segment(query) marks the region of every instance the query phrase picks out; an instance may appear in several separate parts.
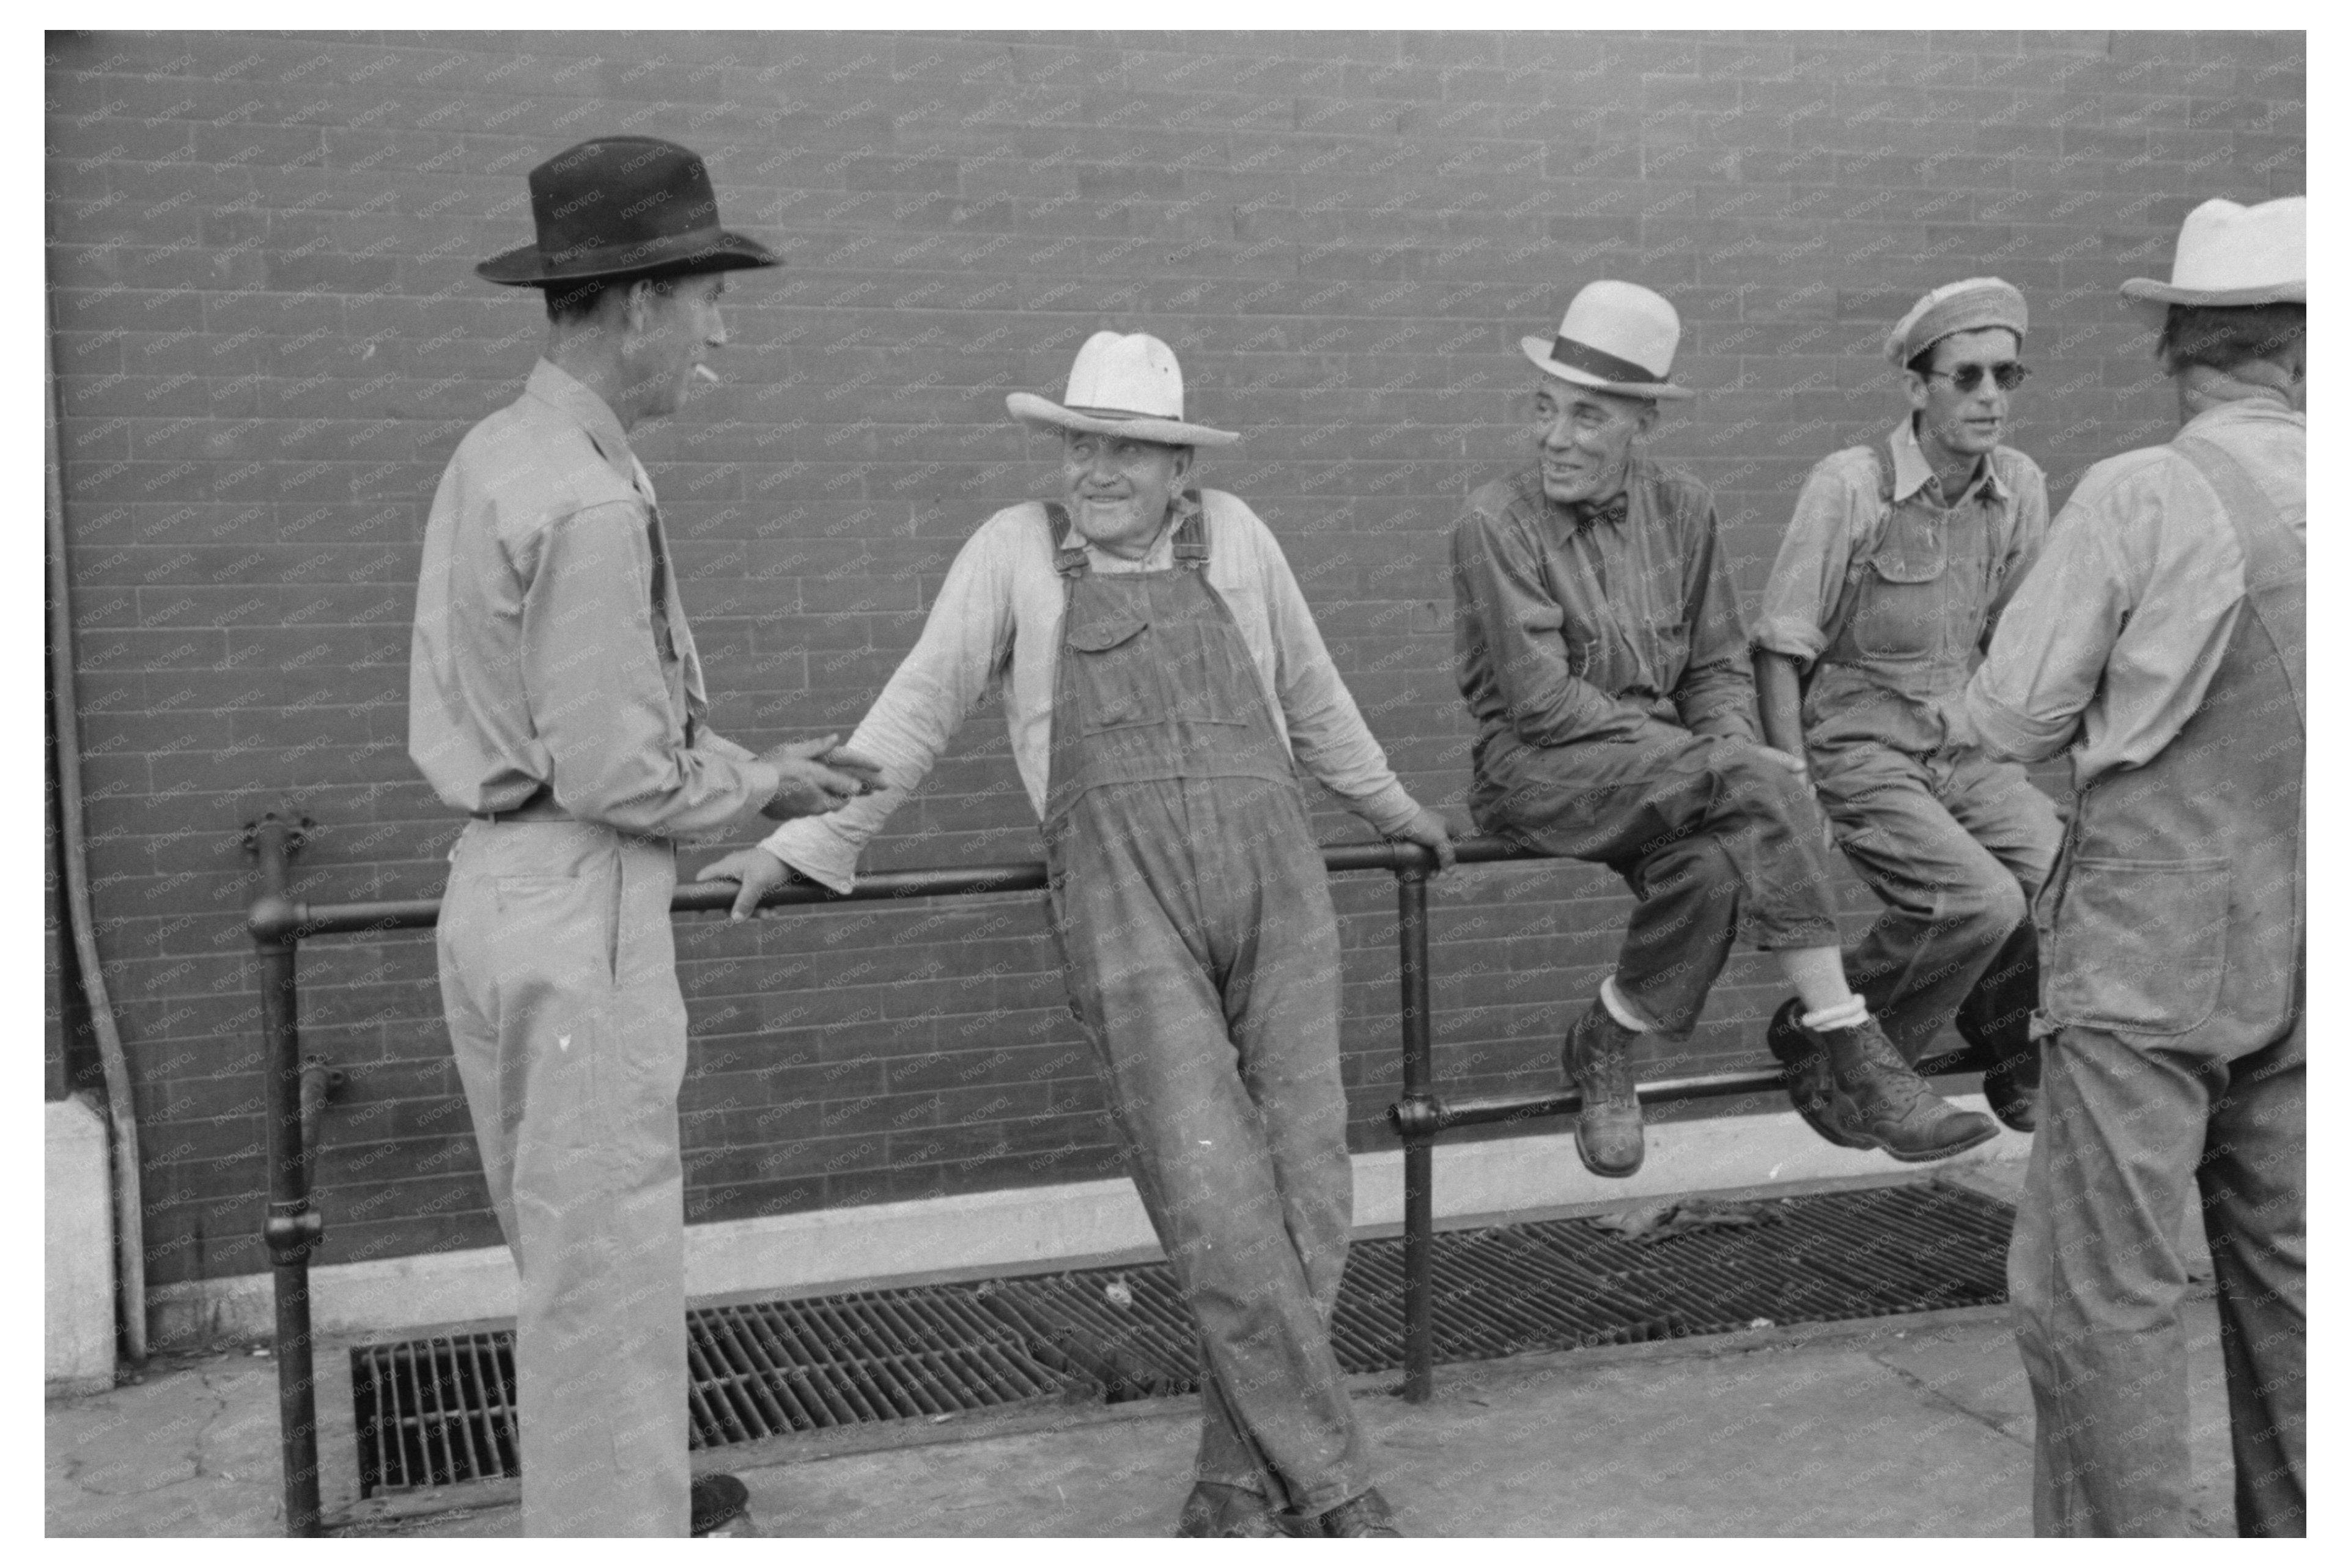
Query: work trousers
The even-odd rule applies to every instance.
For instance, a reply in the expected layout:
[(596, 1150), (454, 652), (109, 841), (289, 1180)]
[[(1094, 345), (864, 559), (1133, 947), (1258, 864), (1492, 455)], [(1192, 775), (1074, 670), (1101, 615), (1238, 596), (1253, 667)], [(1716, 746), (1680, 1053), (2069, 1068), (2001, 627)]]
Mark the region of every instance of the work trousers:
[(1352, 1231), (1352, 1182), (1338, 1044), (1339, 940), (1325, 873), (1295, 785), (1252, 779), (1208, 778), (1099, 786), (1080, 796), (1048, 831), (1051, 915), (1072, 1002), (1097, 1056), (1129, 1171), (1197, 1322), (1203, 1371), (1197, 1479), (1263, 1492), (1276, 1507), (1317, 1514), (1370, 1488), (1363, 1442), (1328, 1335)]
[(1505, 735), (1490, 737), (1479, 753), (1470, 808), (1479, 829), (1550, 853), (1605, 863), (1624, 877), (1637, 899), (1615, 970), (1616, 984), (1651, 1016), (1668, 1040), (1688, 1036), (1743, 927), (1755, 946), (1772, 950), (1824, 947), (1838, 943), (1829, 865), (1815, 807), (1800, 778), (1743, 742), (1697, 735), (1660, 722), (1646, 725), (1634, 739), (1530, 747)]
[[(2054, 862), (2063, 833), (2053, 805), (2018, 766), (1970, 750), (1919, 758), (1881, 744), (1857, 742), (1812, 751), (1815, 787), (1848, 862), (1886, 905), (1859, 943), (1844, 956), (1846, 977), (1906, 1060), (1916, 1063), (1998, 958), (2029, 964), (2032, 951), (2003, 955), (2003, 945), (2032, 941), (2028, 912)], [(2022, 1050), (2032, 996), (2028, 979), (2022, 1007), (2007, 1009), (1998, 1026)]]
[(2187, 1357), (2179, 1308), (2188, 1288), (2179, 1235), (2193, 1188), (2199, 1193), (2214, 1269), (2235, 1463), (2235, 1511), (2241, 1535), (2304, 1533), (2305, 1183), (2304, 1025), (2298, 1019), (2286, 1037), (2237, 1060), (2200, 1049), (2194, 1034), (2157, 1039), (2070, 1026), (2044, 1040), (2042, 1109), (2008, 1266), (2016, 1331), (2036, 1404), (2034, 1525), (2038, 1535), (2183, 1535), (2189, 1523)]
[(585, 822), (471, 822), (457, 841), (437, 935), (443, 1000), (494, 1207), (520, 1277), (515, 1361), (524, 1532), (528, 1535), (686, 1535), (689, 1524), (682, 1181), (676, 1104), (686, 1060), (685, 1012), (675, 977), (669, 905), (675, 881), (674, 847)]

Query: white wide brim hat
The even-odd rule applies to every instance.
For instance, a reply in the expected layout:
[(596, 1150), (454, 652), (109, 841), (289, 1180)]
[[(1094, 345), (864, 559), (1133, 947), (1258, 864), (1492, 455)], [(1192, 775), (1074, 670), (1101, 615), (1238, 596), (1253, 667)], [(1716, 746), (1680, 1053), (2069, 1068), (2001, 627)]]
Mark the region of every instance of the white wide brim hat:
[(1634, 283), (1603, 279), (1586, 285), (1571, 301), (1556, 336), (1548, 341), (1533, 335), (1520, 339), (1522, 351), (1543, 373), (1572, 383), (1623, 395), (1661, 400), (1683, 400), (1696, 395), (1690, 390), (1672, 384), (1669, 379), (1681, 329), (1677, 311), (1662, 296)]
[(2236, 308), (2275, 303), (2306, 303), (2306, 196), (2292, 196), (2247, 206), (2219, 198), (2203, 203), (2186, 216), (2178, 239), (2170, 280), (2134, 277), (2120, 285), (2120, 292), (2142, 316), (2159, 325), (2171, 304)]
[(1172, 350), (1162, 340), (1144, 333), (1123, 335), (1105, 330), (1095, 333), (1081, 347), (1072, 366), (1062, 404), (1027, 392), (1008, 394), (1005, 404), (1013, 417), (1030, 426), (1108, 434), (1174, 446), (1225, 446), (1238, 442), (1239, 434), (1185, 421), (1181, 370)]

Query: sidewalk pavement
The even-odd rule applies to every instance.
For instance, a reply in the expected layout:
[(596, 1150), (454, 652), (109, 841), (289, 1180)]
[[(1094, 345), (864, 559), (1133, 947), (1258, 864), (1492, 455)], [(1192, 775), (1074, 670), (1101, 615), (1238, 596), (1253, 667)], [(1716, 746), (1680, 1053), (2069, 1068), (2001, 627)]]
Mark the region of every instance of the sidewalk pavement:
[[(1439, 1366), (1435, 1400), (1415, 1407), (1388, 1394), (1395, 1374), (1356, 1380), (1374, 1474), (1407, 1533), (1435, 1536), (2018, 1535), (2030, 1533), (2031, 1401), (2002, 1308), (1991, 1307)], [(1187, 1489), (1197, 1401), (1188, 1397), (1070, 1411), (1044, 1428), (776, 1463), (773, 1450), (737, 1459), (761, 1533), (776, 1536), (1164, 1536)], [(267, 1535), (282, 1531), (274, 1362), (244, 1349), (151, 1365), (142, 1381), (102, 1395), (51, 1401), (47, 1413), (47, 1512), (49, 1535)], [(2231, 1479), (2215, 1312), (2209, 1297), (2189, 1304), (2191, 1442), (2199, 1533), (2232, 1534)], [(516, 1534), (519, 1517), (508, 1482), (449, 1489), (438, 1497), (485, 1505), (394, 1518), (370, 1503), (347, 1533), (442, 1536)], [(330, 1353), (321, 1347), (321, 1450), (350, 1444), (350, 1412), (329, 1409)], [(725, 1467), (725, 1451), (697, 1458)]]

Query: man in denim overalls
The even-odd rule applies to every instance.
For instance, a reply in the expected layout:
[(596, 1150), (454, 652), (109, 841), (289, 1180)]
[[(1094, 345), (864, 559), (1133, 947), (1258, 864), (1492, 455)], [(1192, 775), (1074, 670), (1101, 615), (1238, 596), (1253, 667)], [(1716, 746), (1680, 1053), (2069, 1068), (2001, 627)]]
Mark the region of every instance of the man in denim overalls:
[[(1824, 457), (1807, 478), (1767, 586), (1754, 641), (1758, 694), (1767, 741), (1806, 760), (1839, 847), (1886, 906), (1845, 964), (1850, 977), (1906, 1060), (1917, 1064), (1947, 1022), (1997, 1059), (1984, 1083), (1992, 1110), (2012, 1128), (2032, 1131), (2039, 1068), (2027, 1027), (2037, 992), (2036, 946), (2027, 910), (2054, 860), (2060, 830), (2053, 806), (2015, 763), (1984, 756), (1954, 709), (2001, 612), (2036, 558), (2048, 526), (2045, 479), (2031, 457), (2002, 444), (2028, 322), (2024, 297), (2005, 281), (1983, 277), (1942, 287), (1923, 297), (1886, 339), (1886, 356), (1902, 369), (1910, 410), (1886, 438)], [(1826, 1102), (1799, 1098), (1799, 1107), (1831, 1141), (1853, 1141)], [(1796, 1048), (1793, 1002), (1772, 1019), (1773, 1048), (1785, 1057)]]
[(925, 778), (966, 714), (994, 686), (1003, 689), (1016, 761), (1042, 822), (1050, 877), (1049, 913), (1073, 1006), (1095, 1051), (1127, 1166), (1200, 1328), (1203, 1414), (1196, 1482), (1176, 1530), (1186, 1536), (1394, 1535), (1327, 1333), (1352, 1231), (1352, 1184), (1338, 1049), (1339, 942), (1333, 910), (1292, 758), (1381, 831), (1452, 856), (1444, 822), (1402, 790), (1338, 676), (1273, 535), (1236, 496), (1185, 487), (1196, 448), (1238, 438), (1184, 420), (1180, 368), (1157, 338), (1100, 332), (1077, 355), (1064, 404), (1016, 392), (1010, 412), (1063, 437), (1062, 499), (1007, 508), (981, 526), (949, 570), (919, 641), (858, 729), (850, 749), (881, 765), (883, 790), (704, 871), (742, 883), (738, 916), (790, 868), (847, 892), (863, 843)]
[(2035, 907), (2045, 971), (2039, 1016), (2046, 1092), (2009, 1262), (2011, 1301), (2035, 1405), (2034, 1521), (2040, 1535), (2179, 1535), (2190, 1532), (2182, 1218), (2199, 1209), (2213, 1259), (2241, 1534), (2305, 1533), (2306, 1240), (2304, 663), (2306, 490), (2305, 200), (2294, 196), (2252, 206), (2208, 201), (2185, 220), (2170, 282), (2134, 278), (2123, 287), (2155, 327), (2184, 421), (2172, 441), (2098, 463), (2081, 480), (1966, 694), (1967, 711), (1988, 750), (2030, 761), (2072, 747), (2077, 800), (2057, 870)]

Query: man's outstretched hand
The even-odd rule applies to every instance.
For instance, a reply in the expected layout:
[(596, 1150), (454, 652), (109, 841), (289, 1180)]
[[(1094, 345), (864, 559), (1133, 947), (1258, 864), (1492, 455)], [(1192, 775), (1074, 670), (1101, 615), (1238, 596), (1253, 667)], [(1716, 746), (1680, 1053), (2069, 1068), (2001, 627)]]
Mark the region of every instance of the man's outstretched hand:
[(1430, 850), (1436, 856), (1439, 872), (1448, 869), (1457, 862), (1447, 823), (1437, 812), (1424, 807), (1419, 809), (1415, 819), (1387, 837), (1419, 844)]
[(779, 775), (779, 788), (761, 810), (762, 816), (779, 821), (830, 812), (862, 794), (871, 793), (881, 787), (878, 767), (849, 753), (834, 751), (839, 739), (837, 733), (819, 739), (782, 745), (761, 754), (758, 759), (774, 767)]
[(730, 910), (730, 921), (741, 922), (755, 913), (758, 901), (770, 890), (786, 883), (790, 873), (785, 862), (766, 849), (756, 847), (732, 852), (698, 872), (699, 881), (731, 881), (738, 883), (738, 894)]

